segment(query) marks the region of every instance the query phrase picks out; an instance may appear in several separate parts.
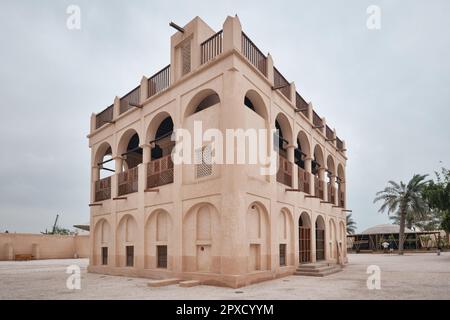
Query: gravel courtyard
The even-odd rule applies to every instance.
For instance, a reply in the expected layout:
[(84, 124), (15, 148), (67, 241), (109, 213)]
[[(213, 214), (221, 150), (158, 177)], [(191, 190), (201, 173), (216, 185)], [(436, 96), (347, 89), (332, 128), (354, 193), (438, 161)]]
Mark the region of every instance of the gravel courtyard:
[[(349, 263), (342, 272), (322, 278), (292, 276), (261, 283), (238, 289), (203, 286), (184, 288), (175, 285), (157, 288), (151, 288), (147, 286), (148, 279), (110, 276), (86, 273), (87, 259), (30, 261), (26, 262), (0, 262), (0, 299), (450, 299), (450, 253), (446, 252), (439, 256), (433, 253), (407, 254), (403, 256), (378, 254), (349, 254)], [(81, 267), (81, 290), (69, 290), (66, 286), (67, 275), (66, 267), (75, 263)], [(366, 283), (368, 276), (366, 272), (369, 265), (378, 265), (381, 270), (381, 290), (368, 290)]]

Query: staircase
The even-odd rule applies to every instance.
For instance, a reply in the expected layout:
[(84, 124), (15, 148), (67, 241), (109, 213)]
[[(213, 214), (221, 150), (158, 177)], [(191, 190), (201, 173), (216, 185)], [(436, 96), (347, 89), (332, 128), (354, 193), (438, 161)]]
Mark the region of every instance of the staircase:
[(342, 271), (342, 267), (338, 265), (329, 263), (322, 262), (324, 263), (313, 263), (303, 264), (299, 265), (297, 269), (293, 275), (309, 276), (322, 277)]

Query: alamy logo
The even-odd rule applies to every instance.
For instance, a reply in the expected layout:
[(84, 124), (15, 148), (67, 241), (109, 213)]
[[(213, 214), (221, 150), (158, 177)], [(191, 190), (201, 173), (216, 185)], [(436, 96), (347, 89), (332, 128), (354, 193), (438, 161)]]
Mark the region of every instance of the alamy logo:
[(71, 5), (67, 7), (66, 12), (69, 15), (66, 22), (66, 25), (69, 30), (80, 30), (81, 28), (81, 10), (79, 6), (75, 5)]
[[(277, 130), (273, 129), (269, 130), (263, 129), (226, 129), (224, 136), (221, 130), (214, 128), (210, 128), (203, 132), (202, 121), (195, 121), (193, 133), (186, 129), (181, 128), (174, 130), (170, 140), (175, 141), (175, 146), (172, 152), (172, 157), (174, 164), (200, 164), (204, 163), (211, 164), (242, 164), (259, 165), (259, 171), (261, 175), (272, 175), (276, 174), (278, 166), (278, 159), (277, 154), (274, 149), (273, 137), (277, 135)], [(201, 149), (208, 144), (208, 157), (204, 157), (194, 156), (199, 152), (193, 152)]]
[(79, 266), (77, 265), (71, 265), (67, 267), (66, 272), (66, 273), (71, 275), (66, 279), (66, 285), (67, 289), (72, 290), (80, 290), (81, 288), (81, 271)]
[(366, 11), (369, 16), (368, 17), (366, 23), (367, 28), (370, 30), (380, 30), (381, 28), (381, 9), (379, 6), (375, 5), (370, 5), (367, 9)]
[(379, 266), (375, 265), (371, 265), (367, 267), (367, 272), (365, 273), (370, 274), (366, 282), (368, 290), (375, 290), (373, 289), (380, 290), (381, 288), (381, 270)]

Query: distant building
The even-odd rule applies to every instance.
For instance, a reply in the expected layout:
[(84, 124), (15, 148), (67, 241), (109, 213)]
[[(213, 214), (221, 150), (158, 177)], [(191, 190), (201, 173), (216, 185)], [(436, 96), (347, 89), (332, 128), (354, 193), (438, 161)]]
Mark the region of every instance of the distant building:
[[(384, 249), (382, 244), (385, 242), (389, 243), (389, 249), (397, 250), (399, 243), (399, 232), (400, 228), (399, 225), (389, 224), (382, 224), (364, 230), (362, 233), (358, 234), (347, 235), (348, 243), (351, 244), (351, 249), (357, 252), (364, 251), (383, 251)], [(404, 250), (410, 250), (425, 249), (427, 248), (436, 247), (437, 241), (436, 241), (440, 236), (440, 231), (415, 231), (405, 228), (405, 233)]]

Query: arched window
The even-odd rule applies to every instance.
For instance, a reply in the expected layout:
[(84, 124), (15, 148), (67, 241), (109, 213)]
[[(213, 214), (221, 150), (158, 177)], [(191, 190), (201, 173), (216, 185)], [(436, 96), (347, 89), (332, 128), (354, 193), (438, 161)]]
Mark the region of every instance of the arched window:
[(220, 99), (218, 95), (219, 94), (213, 93), (202, 100), (197, 106), (194, 112), (195, 113), (202, 111), (216, 104), (220, 103)]
[(125, 161), (127, 165), (127, 168), (130, 169), (138, 166), (142, 161), (143, 150), (140, 148), (139, 144), (139, 137), (137, 133), (136, 133), (131, 136), (127, 146), (126, 152), (121, 155), (125, 157)]
[(151, 160), (159, 159), (165, 156), (170, 154), (174, 145), (174, 141), (171, 140), (171, 136), (173, 132), (174, 126), (172, 119), (169, 115), (161, 122), (156, 131), (155, 138), (151, 143), (152, 144), (151, 155)]

